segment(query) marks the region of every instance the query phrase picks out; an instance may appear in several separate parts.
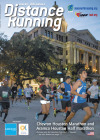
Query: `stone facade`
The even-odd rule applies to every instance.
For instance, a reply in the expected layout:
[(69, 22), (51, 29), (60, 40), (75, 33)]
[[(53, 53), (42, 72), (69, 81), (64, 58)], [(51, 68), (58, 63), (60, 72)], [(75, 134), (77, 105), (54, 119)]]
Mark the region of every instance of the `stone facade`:
[(36, 37), (40, 35), (41, 36), (46, 39), (49, 39), (51, 43), (55, 48), (57, 50), (59, 50), (59, 54), (58, 57), (61, 61), (63, 65), (67, 65), (68, 63), (75, 64), (79, 62), (86, 64), (86, 69), (91, 69), (93, 73), (100, 74), (100, 41), (96, 40), (91, 33), (87, 30), (80, 30), (72, 29), (68, 32), (64, 32), (58, 31), (60, 32), (54, 32), (52, 28), (44, 28), (38, 27), (36, 28), (35, 28), (29, 32), (28, 31), (28, 35), (30, 39), (34, 39)]

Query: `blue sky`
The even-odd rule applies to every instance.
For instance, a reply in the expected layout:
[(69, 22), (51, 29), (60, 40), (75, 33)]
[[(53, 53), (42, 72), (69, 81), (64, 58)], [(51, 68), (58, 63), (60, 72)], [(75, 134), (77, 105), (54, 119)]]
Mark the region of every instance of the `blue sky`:
[[(72, 28), (74, 28), (78, 30), (88, 29), (97, 40), (100, 40), (100, 0), (56, 0), (56, 4), (57, 2), (58, 6), (63, 7), (65, 11), (64, 12), (64, 16), (66, 21), (68, 25), (68, 27), (67, 31), (68, 31)], [(29, 3), (27, 4), (34, 3), (45, 3), (45, 7), (49, 8), (53, 5), (55, 0), (0, 0), (1, 10), (1, 23), (0, 32), (2, 32), (6, 35), (7, 35), (9, 40), (11, 36), (12, 36), (14, 32), (17, 32), (24, 28), (14, 28), (12, 27), (8, 28), (8, 18), (4, 16), (6, 15), (4, 13), (5, 9), (5, 5), (9, 3), (10, 4), (14, 4)], [(76, 7), (96, 7), (99, 9), (97, 10), (72, 10), (74, 11), (69, 13), (67, 7), (69, 4), (73, 4), (75, 8)], [(75, 14), (75, 12), (82, 12), (84, 14), (98, 14), (98, 15), (96, 18), (95, 16), (91, 17), (90, 16), (84, 17), (77, 17)], [(26, 30), (29, 31), (32, 29), (27, 27)]]

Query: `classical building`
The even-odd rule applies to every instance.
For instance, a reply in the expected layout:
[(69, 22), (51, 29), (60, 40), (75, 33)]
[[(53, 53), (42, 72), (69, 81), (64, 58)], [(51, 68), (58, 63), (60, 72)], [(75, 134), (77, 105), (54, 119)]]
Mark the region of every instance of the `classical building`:
[[(41, 27), (36, 27), (30, 31), (28, 32), (25, 31), (27, 30), (23, 30), (20, 32), (27, 33), (29, 37), (29, 39), (33, 39), (37, 37), (37, 36), (41, 36), (45, 39), (49, 39), (51, 44), (52, 44), (59, 53), (58, 57), (63, 65), (67, 65), (68, 63), (75, 64), (79, 62), (85, 64), (86, 69), (89, 69), (93, 71), (91, 72), (95, 73), (94, 76), (96, 76), (100, 77), (100, 41), (96, 40), (94, 36), (92, 35), (88, 29), (82, 30), (70, 29), (70, 31), (67, 31), (67, 26), (68, 26), (66, 21), (65, 20), (63, 15), (62, 17), (62, 21), (61, 28), (58, 32), (54, 32), (53, 27), (52, 28), (48, 27), (47, 28)], [(54, 8), (55, 7), (58, 8), (58, 4), (57, 6), (55, 2)], [(15, 36), (18, 33), (14, 33)], [(55, 18), (57, 17), (52, 17)]]

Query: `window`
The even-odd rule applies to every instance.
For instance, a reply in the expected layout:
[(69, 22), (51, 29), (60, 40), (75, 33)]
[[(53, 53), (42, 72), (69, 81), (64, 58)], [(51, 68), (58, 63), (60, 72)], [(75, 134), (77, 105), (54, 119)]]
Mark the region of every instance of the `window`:
[(89, 62), (92, 61), (92, 57), (90, 55), (89, 58)]
[(68, 37), (66, 35), (66, 43), (68, 41)]
[(34, 31), (34, 38), (38, 36), (38, 29), (35, 33)]
[(63, 43), (63, 37), (62, 35), (61, 40)]
[(66, 55), (68, 55), (68, 51), (66, 49)]
[(59, 34), (59, 41), (61, 41), (61, 36)]
[(77, 39), (77, 42), (82, 43), (82, 40), (81, 39)]
[(63, 59), (60, 59), (60, 64), (63, 64)]
[(56, 40), (62, 41), (63, 43), (63, 36), (56, 34)]
[(83, 60), (83, 54), (81, 54), (81, 60)]
[(51, 32), (51, 38), (53, 38), (53, 32)]
[(56, 34), (56, 40), (58, 40), (58, 34)]
[(68, 59), (66, 59), (66, 64), (68, 64)]
[(89, 70), (92, 71), (92, 66), (89, 66)]
[(47, 30), (45, 30), (45, 36), (47, 36)]
[(48, 31), (47, 37), (50, 37), (50, 31)]

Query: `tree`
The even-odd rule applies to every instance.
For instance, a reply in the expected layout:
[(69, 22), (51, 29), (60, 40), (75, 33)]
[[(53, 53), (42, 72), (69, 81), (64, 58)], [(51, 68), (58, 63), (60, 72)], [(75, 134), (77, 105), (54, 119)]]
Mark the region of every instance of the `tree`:
[(68, 64), (67, 66), (68, 70), (70, 73), (72, 77), (72, 80), (75, 81), (76, 81), (78, 77), (78, 73), (79, 69), (83, 68), (84, 70), (85, 68), (88, 74), (88, 76), (91, 74), (93, 74), (91, 70), (90, 69), (86, 69), (85, 66), (85, 64), (83, 64), (79, 62), (80, 63), (74, 64)]
[(15, 79), (18, 84), (21, 84), (23, 80), (28, 79), (36, 79), (37, 76), (50, 76), (51, 71), (53, 71), (59, 67), (59, 62), (56, 58), (55, 50), (53, 46), (49, 43), (49, 40), (43, 40), (41, 36), (38, 37), (34, 40), (30, 40), (27, 34), (17, 34), (19, 35), (15, 35), (11, 38), (10, 43), (9, 50), (5, 51), (6, 52), (6, 56), (7, 68), (11, 74), (12, 72), (13, 74)]
[(7, 50), (8, 52), (8, 48), (10, 44), (9, 43), (7, 39), (7, 36), (3, 34), (5, 33), (0, 33), (0, 81), (2, 81), (2, 79), (3, 79), (6, 74), (7, 76), (7, 69), (6, 64), (7, 66), (7, 61), (6, 60), (8, 59), (6, 53)]
[(74, 64), (68, 64), (68, 70), (70, 73), (72, 77), (73, 81), (76, 81), (78, 77), (78, 73), (79, 69), (84, 68), (85, 68), (85, 64), (83, 64), (79, 62), (80, 63)]

